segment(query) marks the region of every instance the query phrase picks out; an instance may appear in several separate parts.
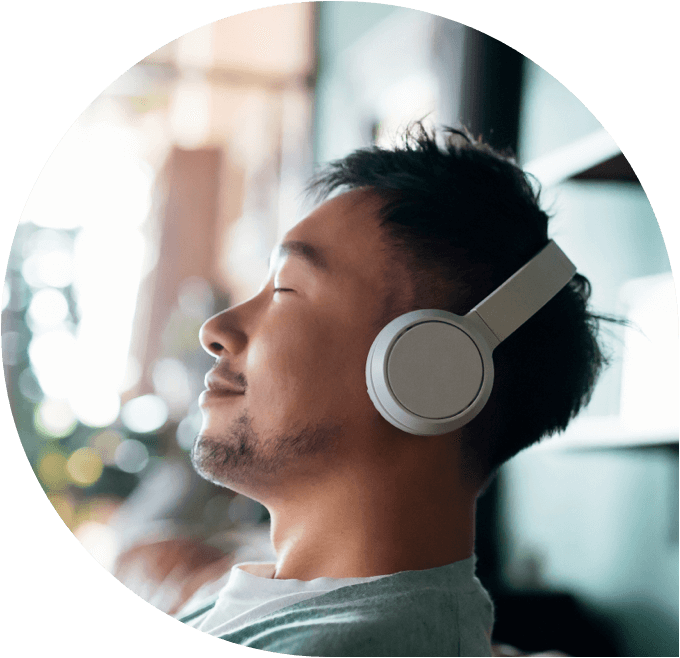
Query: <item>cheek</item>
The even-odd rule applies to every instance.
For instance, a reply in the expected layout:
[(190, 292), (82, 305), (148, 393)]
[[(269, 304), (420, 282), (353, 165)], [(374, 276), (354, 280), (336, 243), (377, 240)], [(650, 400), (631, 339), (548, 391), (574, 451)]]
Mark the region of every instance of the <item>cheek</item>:
[(294, 412), (296, 407), (305, 399), (309, 397), (309, 391), (318, 388), (318, 381), (324, 368), (318, 356), (318, 348), (315, 338), (298, 330), (294, 324), (289, 322), (283, 327), (272, 331), (253, 340), (249, 348), (247, 363), (247, 376), (253, 403), (257, 404), (260, 412), (272, 417), (279, 417)]
[(352, 386), (356, 357), (330, 330), (319, 334), (307, 335), (296, 344), (296, 349), (288, 351), (285, 358), (281, 360), (282, 371), (285, 373), (287, 394), (296, 407), (310, 409), (317, 408), (319, 413), (329, 410), (337, 405), (337, 400), (346, 394)]
[(266, 415), (271, 419), (277, 418), (282, 422), (299, 423), (302, 415), (308, 419), (326, 416), (338, 417), (346, 410), (370, 401), (366, 392), (365, 377), (365, 359), (370, 345), (364, 345), (365, 340), (349, 333), (347, 327), (337, 326), (304, 324), (304, 330), (289, 323), (286, 328), (272, 334), (271, 339), (252, 345), (249, 354), (249, 385)]

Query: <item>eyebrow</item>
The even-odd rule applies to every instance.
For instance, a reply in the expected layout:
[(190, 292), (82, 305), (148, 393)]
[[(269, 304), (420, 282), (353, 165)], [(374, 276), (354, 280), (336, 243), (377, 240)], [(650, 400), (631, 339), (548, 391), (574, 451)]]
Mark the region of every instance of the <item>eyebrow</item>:
[(308, 243), (301, 241), (288, 241), (279, 245), (277, 257), (292, 256), (297, 257), (303, 260), (319, 271), (327, 272), (329, 269), (328, 262), (322, 250)]

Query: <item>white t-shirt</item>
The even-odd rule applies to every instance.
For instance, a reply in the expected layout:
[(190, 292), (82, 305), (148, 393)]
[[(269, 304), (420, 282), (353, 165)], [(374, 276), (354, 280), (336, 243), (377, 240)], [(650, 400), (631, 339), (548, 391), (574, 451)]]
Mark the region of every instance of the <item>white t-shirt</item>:
[(258, 566), (242, 565), (225, 575), (230, 580), (219, 598), (212, 597), (190, 611), (183, 611), (179, 620), (236, 644), (281, 654), (308, 656), (393, 656), (400, 655), (449, 656), (492, 656), (490, 640), (493, 623), (493, 603), (474, 573), (475, 559), (471, 557), (448, 565), (420, 571), (409, 571), (368, 579), (319, 579), (308, 582), (272, 579), (274, 565)]
[[(274, 579), (275, 567), (274, 563), (243, 563), (235, 566), (230, 570), (227, 581), (220, 591), (215, 604), (211, 609), (185, 623), (206, 633), (218, 636), (224, 635), (241, 626), (278, 610), (342, 587), (373, 581), (385, 576), (378, 576), (363, 578), (343, 578), (339, 579), (323, 577), (308, 581), (289, 579)], [(180, 618), (203, 606), (212, 603), (211, 599), (201, 601), (202, 606), (197, 606), (195, 596), (175, 617)]]

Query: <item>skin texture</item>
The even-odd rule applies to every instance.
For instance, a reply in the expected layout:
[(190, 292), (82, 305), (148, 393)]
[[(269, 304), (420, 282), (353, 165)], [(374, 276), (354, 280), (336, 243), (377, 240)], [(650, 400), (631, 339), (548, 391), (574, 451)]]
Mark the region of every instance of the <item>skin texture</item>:
[(365, 364), (372, 341), (385, 323), (414, 306), (413, 288), (406, 266), (397, 259), (378, 223), (379, 200), (363, 189), (341, 195), (325, 203), (289, 231), (272, 255), (270, 276), (256, 296), (207, 320), (200, 331), (202, 346), (217, 359), (206, 380), (210, 389), (200, 399), (204, 422), (191, 454), (196, 468), (204, 476), (263, 503), (272, 515), (272, 542), (277, 553), (276, 578), (359, 577), (440, 566), (471, 556), (473, 548), (474, 506), (478, 489), (463, 476), (457, 432), (437, 437), (413, 437), (391, 426), (375, 410), (366, 391)]

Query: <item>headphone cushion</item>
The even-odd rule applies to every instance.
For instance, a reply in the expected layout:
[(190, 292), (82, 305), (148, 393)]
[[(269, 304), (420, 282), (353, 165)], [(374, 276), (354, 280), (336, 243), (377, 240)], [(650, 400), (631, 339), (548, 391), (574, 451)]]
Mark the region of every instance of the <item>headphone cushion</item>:
[(426, 419), (442, 419), (456, 416), (468, 408), (477, 397), (482, 386), (484, 366), (479, 349), (471, 337), (461, 329), (449, 323), (437, 321), (427, 321), (412, 326), (397, 338), (387, 356), (386, 373), (388, 386), (397, 402), (409, 412)]

